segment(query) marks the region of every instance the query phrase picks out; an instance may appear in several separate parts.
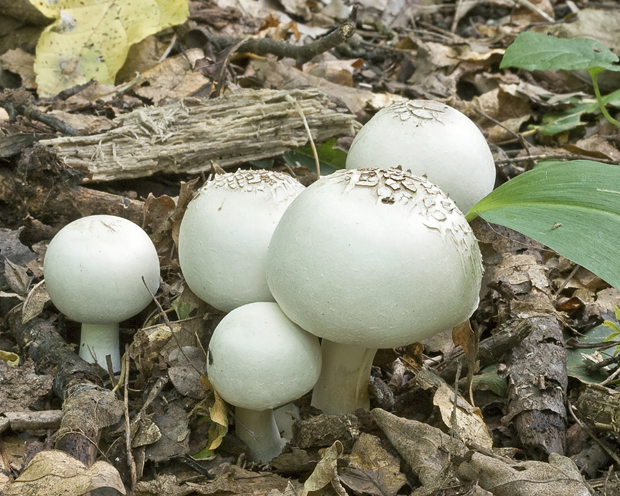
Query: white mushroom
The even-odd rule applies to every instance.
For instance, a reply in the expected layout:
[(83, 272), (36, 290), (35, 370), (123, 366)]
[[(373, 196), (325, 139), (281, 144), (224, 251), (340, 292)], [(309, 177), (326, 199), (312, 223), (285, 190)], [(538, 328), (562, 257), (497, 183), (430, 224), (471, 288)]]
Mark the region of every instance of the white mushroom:
[(323, 370), (314, 390), (312, 404), (326, 413), (349, 413), (369, 406), (367, 388), (372, 360), (377, 349), (402, 346), (421, 340), (466, 321), (477, 307), (482, 274), (481, 256), (477, 242), (464, 216), (451, 200), (432, 183), (399, 169), (375, 170), (342, 170), (322, 178), (304, 191), (288, 208), (273, 235), (267, 258), (267, 280), (272, 293), (286, 315), (302, 328), (323, 339)]
[(464, 213), (493, 190), (496, 175), (493, 157), (484, 137), (476, 125), (467, 117), (455, 109), (435, 101), (421, 100), (411, 100), (394, 104), (378, 112), (360, 131), (353, 141), (347, 157), (346, 168), (384, 168), (400, 166), (418, 176), (425, 176), (451, 197)]
[(155, 248), (149, 237), (139, 226), (123, 218), (107, 215), (95, 215), (82, 218), (70, 223), (58, 232), (49, 244), (44, 261), (44, 276), (47, 290), (54, 305), (69, 318), (82, 324), (81, 340), (79, 355), (89, 363), (96, 363), (107, 370), (106, 356), (110, 354), (114, 373), (120, 371), (119, 334), (119, 323), (142, 311), (153, 299), (144, 284), (143, 277), (150, 291), (155, 294), (159, 286), (159, 259)]
[(280, 453), (285, 442), (281, 438), (273, 416), (273, 409), (296, 399), (311, 390), (319, 376), (321, 365), (321, 352), (318, 339), (289, 320), (275, 302), (258, 302), (241, 306), (228, 313), (216, 328), (209, 343), (207, 358), (207, 372), (209, 380), (224, 400), (236, 407), (236, 434), (250, 449), (255, 461), (268, 462)]
[(190, 203), (182, 221), (179, 234), (179, 260), (184, 277), (191, 290), (200, 298), (219, 310), (228, 311), (247, 303), (262, 301), (274, 301), (266, 282), (265, 269), (266, 252), (273, 232), (283, 213), (290, 203), (305, 187), (286, 174), (268, 171), (240, 170), (236, 172), (218, 175), (204, 186)]

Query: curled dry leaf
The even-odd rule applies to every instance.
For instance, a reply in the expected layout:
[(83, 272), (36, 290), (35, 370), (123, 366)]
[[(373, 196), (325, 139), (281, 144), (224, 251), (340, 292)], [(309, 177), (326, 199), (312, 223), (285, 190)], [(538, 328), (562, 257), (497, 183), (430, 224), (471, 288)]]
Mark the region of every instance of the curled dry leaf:
[(333, 445), (326, 449), (321, 460), (317, 465), (311, 475), (306, 481), (299, 496), (307, 496), (310, 491), (318, 491), (331, 483), (335, 491), (340, 495), (348, 493), (341, 486), (337, 471), (337, 459), (343, 452), (343, 446), (340, 441), (336, 441)]
[(90, 491), (100, 488), (112, 488), (124, 495), (126, 492), (118, 471), (108, 462), (98, 461), (88, 468), (82, 463), (60, 450), (51, 450), (37, 453), (22, 473), (7, 489), (6, 496), (32, 496), (44, 494), (48, 496), (78, 496)]

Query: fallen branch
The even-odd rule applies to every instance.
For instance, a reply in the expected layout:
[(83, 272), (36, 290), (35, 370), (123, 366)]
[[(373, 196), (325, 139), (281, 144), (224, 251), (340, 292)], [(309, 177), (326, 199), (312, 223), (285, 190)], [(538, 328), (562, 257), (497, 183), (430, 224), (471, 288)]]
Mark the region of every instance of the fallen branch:
[(303, 122), (296, 108), (287, 101), (287, 95), (294, 98), (302, 108), (315, 142), (322, 143), (330, 139), (354, 133), (355, 117), (338, 111), (326, 95), (317, 89), (296, 89), (292, 90), (244, 90), (213, 99), (187, 98), (172, 105), (139, 109), (115, 119), (117, 127), (99, 135), (57, 138), (39, 142), (45, 145), (52, 146), (67, 166), (84, 171), (93, 182), (149, 176), (157, 172), (174, 173), (191, 173), (210, 172), (212, 160), (222, 167), (239, 165), (249, 161), (272, 157), (308, 144), (308, 138)]

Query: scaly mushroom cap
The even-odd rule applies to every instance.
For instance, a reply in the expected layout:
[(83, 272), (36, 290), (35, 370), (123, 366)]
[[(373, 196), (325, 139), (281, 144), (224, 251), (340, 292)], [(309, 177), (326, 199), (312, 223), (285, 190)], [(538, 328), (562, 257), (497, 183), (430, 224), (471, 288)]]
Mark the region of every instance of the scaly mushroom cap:
[(297, 399), (312, 389), (319, 376), (321, 367), (321, 353), (318, 339), (289, 320), (275, 302), (259, 302), (244, 305), (233, 310), (218, 324), (210, 340), (207, 357), (207, 373), (210, 381), (224, 400), (235, 406), (260, 411), (274, 408)]
[(481, 255), (474, 235), (464, 216), (452, 201), (434, 184), (400, 169), (374, 170), (343, 170), (322, 178), (302, 192), (284, 214), (272, 238), (267, 259), (267, 280), (273, 295), (285, 314), (295, 323), (315, 335), (341, 344), (353, 344), (369, 348), (386, 348), (410, 344), (457, 325), (468, 319), (478, 305), (482, 273)]
[(353, 141), (347, 157), (346, 168), (383, 168), (400, 166), (419, 176), (425, 176), (453, 199), (465, 214), (472, 206), (493, 190), (496, 175), (493, 157), (484, 137), (476, 125), (467, 117), (455, 109), (435, 101), (421, 100), (411, 100), (394, 104), (378, 112), (360, 131)]
[(204, 186), (190, 203), (182, 221), (179, 234), (179, 261), (187, 284), (198, 297), (220, 310), (227, 311), (247, 303), (274, 300), (266, 283), (265, 262), (267, 248), (274, 230), (284, 211), (304, 187), (288, 175), (269, 171), (240, 170), (235, 172), (218, 175)]
[(154, 246), (147, 234), (139, 226), (123, 218), (107, 215), (93, 215), (73, 221), (58, 232), (51, 241), (45, 254), (44, 273), (47, 290), (54, 305), (72, 320), (88, 324), (104, 324), (120, 322), (140, 312), (153, 300), (142, 280), (143, 276), (150, 290), (154, 293), (158, 290), (160, 272), (158, 255)]

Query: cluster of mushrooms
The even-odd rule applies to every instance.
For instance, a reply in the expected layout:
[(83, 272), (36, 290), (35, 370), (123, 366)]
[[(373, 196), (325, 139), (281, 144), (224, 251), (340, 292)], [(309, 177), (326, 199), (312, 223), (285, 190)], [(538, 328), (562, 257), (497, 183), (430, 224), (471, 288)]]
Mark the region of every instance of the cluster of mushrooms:
[[(179, 231), (179, 260), (187, 285), (199, 298), (227, 314), (215, 330), (208, 346), (207, 377), (224, 400), (235, 407), (236, 435), (249, 446), (255, 461), (267, 462), (279, 454), (284, 444), (272, 410), (297, 399), (313, 389), (312, 405), (329, 414), (343, 414), (369, 408), (368, 388), (371, 364), (377, 349), (404, 346), (426, 338), (466, 321), (477, 308), (482, 275), (481, 253), (463, 213), (493, 189), (496, 170), (486, 141), (474, 123), (458, 111), (436, 101), (400, 102), (381, 111), (363, 127), (352, 144), (345, 169), (323, 177), (306, 189), (287, 174), (268, 171), (241, 170), (216, 176), (202, 188), (188, 206)], [(157, 253), (147, 235), (135, 224), (113, 216), (91, 216), (75, 221), (60, 231), (48, 246), (44, 268), (47, 289), (54, 304), (70, 318), (82, 323), (81, 356), (106, 368), (105, 356), (110, 355), (114, 372), (120, 370), (117, 323), (146, 308), (160, 281)]]

